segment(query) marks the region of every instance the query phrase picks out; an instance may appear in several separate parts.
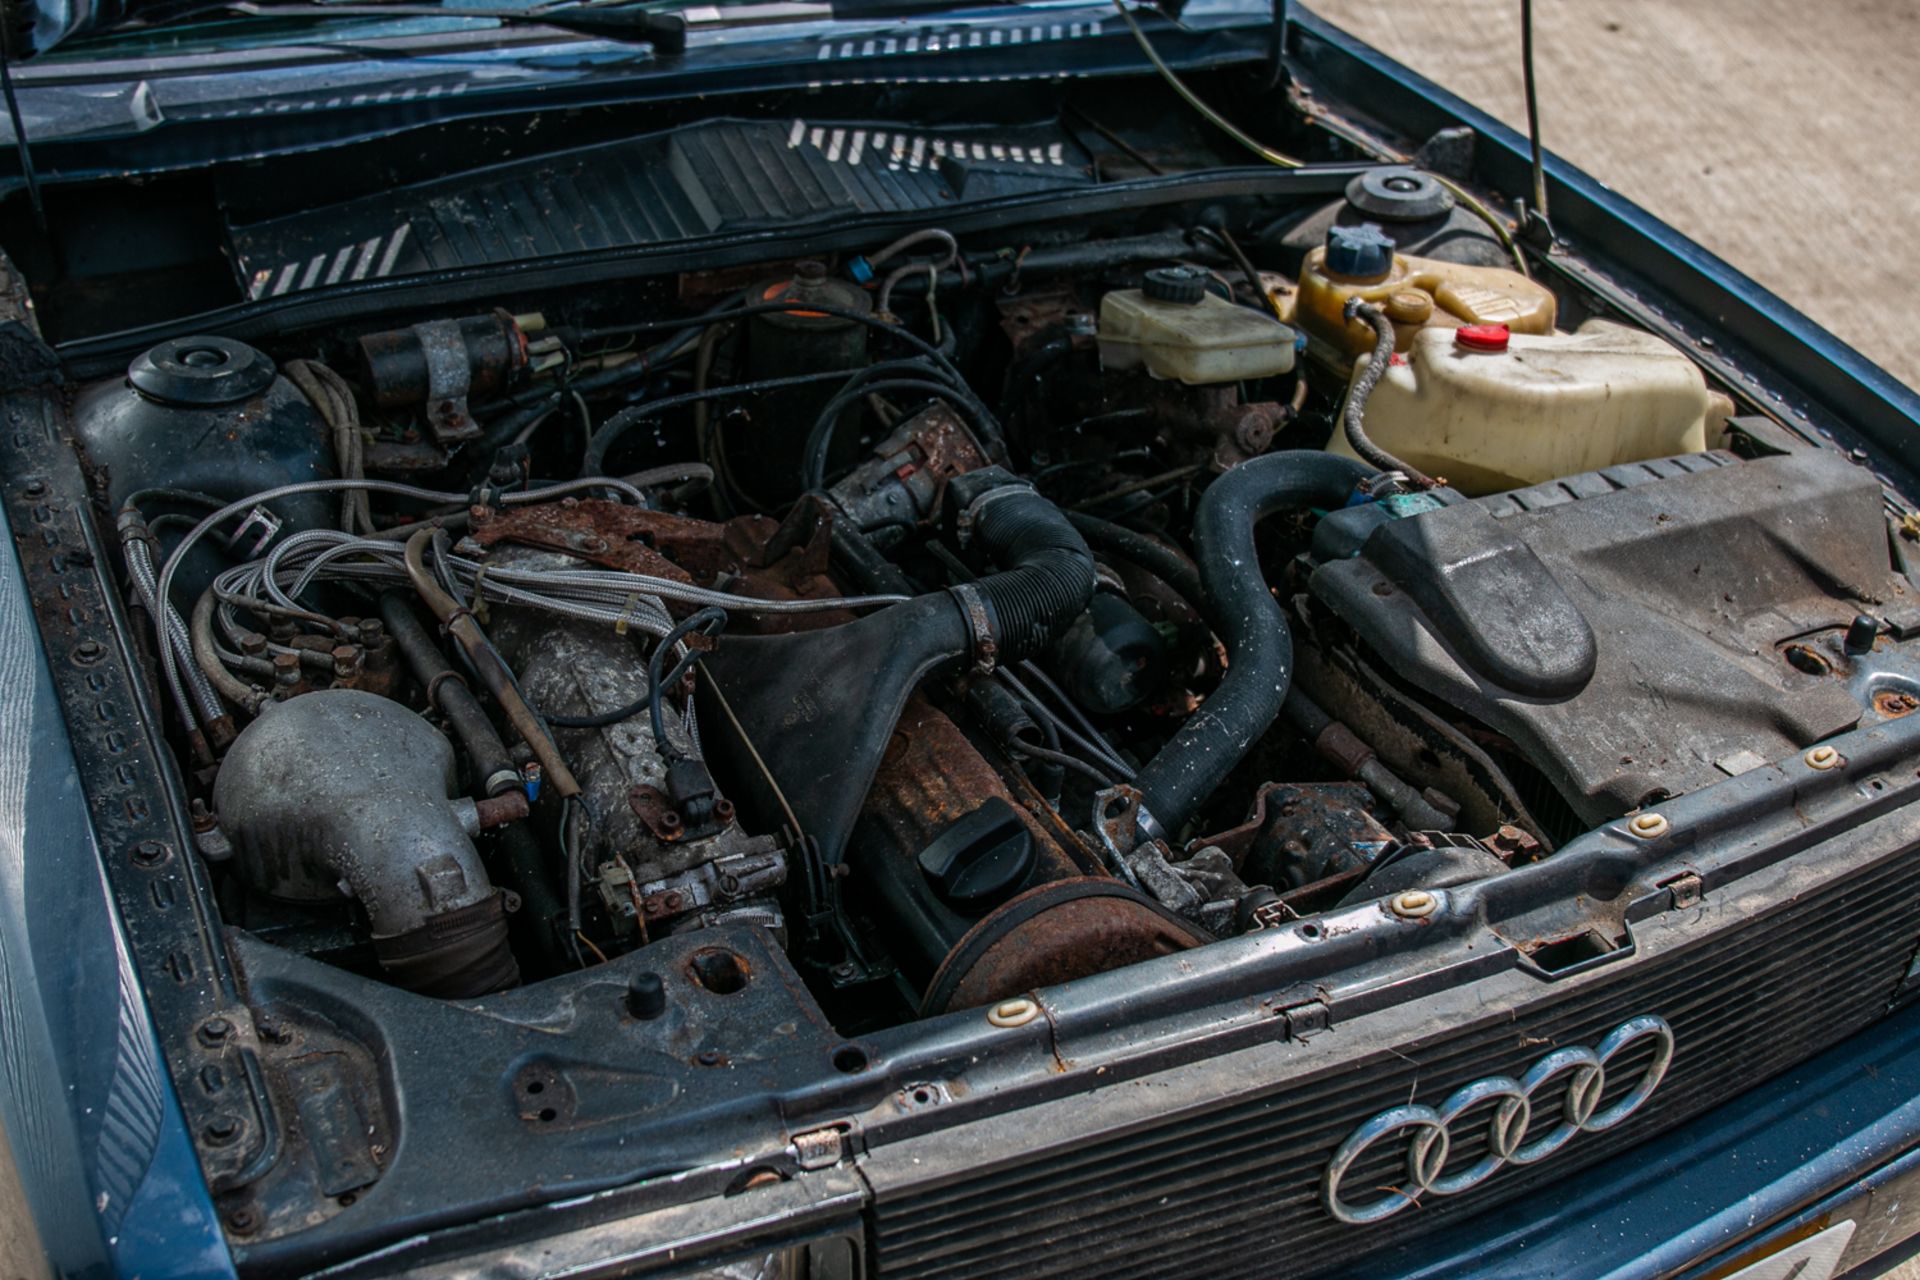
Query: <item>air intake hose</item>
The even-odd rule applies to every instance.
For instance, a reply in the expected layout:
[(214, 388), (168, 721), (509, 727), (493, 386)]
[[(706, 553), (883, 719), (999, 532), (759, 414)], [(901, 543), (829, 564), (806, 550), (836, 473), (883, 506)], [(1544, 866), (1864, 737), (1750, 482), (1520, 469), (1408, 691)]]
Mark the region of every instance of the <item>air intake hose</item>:
[[(1041, 654), (1089, 606), (1095, 581), (1093, 557), (1084, 538), (1056, 506), (1002, 468), (991, 465), (950, 480), (947, 495), (962, 542), (976, 542), (1000, 572), (951, 589), (974, 631), (974, 658), (983, 665), (1015, 662)], [(983, 620), (973, 607), (976, 600), (985, 612)]]
[(721, 691), (745, 739), (724, 742), (738, 775), (753, 789), (763, 767), (774, 778), (778, 794), (755, 797), (773, 813), (782, 798), (829, 862), (838, 860), (909, 694), (922, 678), (943, 662), (968, 656), (982, 669), (1041, 654), (1086, 608), (1094, 589), (1094, 562), (1085, 542), (1052, 503), (996, 466), (949, 481), (948, 500), (957, 513), (956, 534), (999, 570), (946, 591), (924, 594), (842, 626), (782, 635), (730, 637), (704, 661), (704, 672)]
[(1257, 522), (1283, 511), (1344, 506), (1355, 486), (1373, 470), (1358, 462), (1318, 451), (1289, 451), (1260, 457), (1234, 467), (1211, 484), (1200, 501), (1192, 533), (1209, 624), (1228, 649), (1228, 669), (1222, 682), (1135, 779), (1144, 797), (1142, 821), (1149, 835), (1172, 837), (1196, 812), (1279, 715), (1292, 679), (1293, 647), (1285, 614), (1272, 594), (1260, 566), (1254, 534)]

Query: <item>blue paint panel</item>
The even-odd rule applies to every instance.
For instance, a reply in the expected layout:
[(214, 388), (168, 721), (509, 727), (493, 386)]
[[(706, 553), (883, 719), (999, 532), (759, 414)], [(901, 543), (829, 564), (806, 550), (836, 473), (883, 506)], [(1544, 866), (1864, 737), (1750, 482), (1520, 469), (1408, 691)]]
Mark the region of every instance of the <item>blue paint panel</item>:
[(42, 1241), (58, 1273), (75, 1276), (136, 1275), (148, 1278), (231, 1275), (231, 1262), (160, 1054), (107, 888), (66, 732), (9, 536), (0, 557), (0, 772), (0, 1113)]

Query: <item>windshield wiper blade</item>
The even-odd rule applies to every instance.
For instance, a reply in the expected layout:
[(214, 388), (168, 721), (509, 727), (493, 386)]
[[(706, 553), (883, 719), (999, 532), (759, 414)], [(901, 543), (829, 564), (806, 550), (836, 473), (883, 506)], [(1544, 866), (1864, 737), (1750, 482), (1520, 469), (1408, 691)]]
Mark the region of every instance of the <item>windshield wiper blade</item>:
[(615, 41), (651, 45), (658, 53), (675, 54), (685, 52), (687, 23), (680, 14), (654, 11), (639, 4), (567, 5), (545, 8), (453, 8), (430, 4), (378, 3), (263, 4), (250, 0), (232, 0), (214, 7), (221, 11), (255, 17), (307, 20), (341, 17), (379, 18), (384, 17), (465, 18), (490, 19), (505, 25), (544, 26)]

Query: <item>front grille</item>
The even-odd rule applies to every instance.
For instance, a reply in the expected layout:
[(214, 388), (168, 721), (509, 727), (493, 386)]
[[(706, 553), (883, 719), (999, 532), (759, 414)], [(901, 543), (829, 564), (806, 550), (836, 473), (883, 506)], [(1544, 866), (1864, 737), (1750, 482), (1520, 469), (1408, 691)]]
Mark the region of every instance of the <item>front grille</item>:
[[(1123, 1277), (1341, 1275), (1355, 1258), (1549, 1183), (1721, 1103), (1861, 1029), (1888, 1011), (1920, 937), (1920, 854), (1909, 850), (1806, 897), (1623, 969), (1616, 976), (1544, 996), (1521, 1013), (1395, 1046), (1354, 1065), (1286, 1080), (1263, 1094), (947, 1185), (878, 1201), (871, 1212), (875, 1263), (883, 1277)], [(1509, 1165), (1477, 1188), (1449, 1198), (1432, 1197), (1381, 1223), (1355, 1227), (1336, 1222), (1320, 1204), (1320, 1178), (1333, 1151), (1364, 1119), (1411, 1099), (1434, 1106), (1461, 1084), (1492, 1073), (1518, 1076), (1553, 1045), (1594, 1045), (1620, 1022), (1654, 1012), (1672, 1024), (1678, 1047), (1667, 1077), (1643, 1110), (1609, 1131), (1581, 1134), (1558, 1153), (1527, 1167)], [(1373, 1198), (1360, 1189), (1401, 1182), (1405, 1143), (1387, 1143), (1347, 1176), (1355, 1203)], [(1637, 1078), (1642, 1057), (1629, 1050), (1610, 1073), (1608, 1102)], [(1550, 1086), (1534, 1098), (1535, 1120), (1559, 1111)], [(1478, 1157), (1485, 1144), (1455, 1149), (1449, 1172)]]

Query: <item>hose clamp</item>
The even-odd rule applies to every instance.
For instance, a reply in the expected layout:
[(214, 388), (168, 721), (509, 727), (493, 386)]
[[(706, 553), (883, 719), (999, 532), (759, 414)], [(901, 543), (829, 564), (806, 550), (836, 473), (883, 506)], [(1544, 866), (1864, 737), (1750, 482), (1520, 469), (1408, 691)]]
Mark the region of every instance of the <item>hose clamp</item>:
[(948, 592), (955, 600), (968, 627), (973, 668), (976, 673), (983, 676), (991, 674), (997, 665), (998, 645), (993, 633), (990, 614), (986, 601), (975, 585), (967, 582), (949, 586)]
[(955, 518), (955, 536), (958, 543), (964, 548), (970, 540), (981, 513), (990, 503), (1011, 496), (1036, 492), (1033, 485), (1022, 478), (997, 485), (978, 494)]

